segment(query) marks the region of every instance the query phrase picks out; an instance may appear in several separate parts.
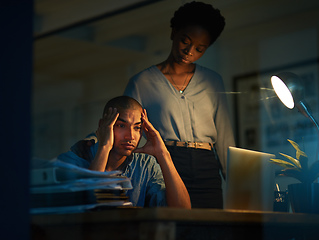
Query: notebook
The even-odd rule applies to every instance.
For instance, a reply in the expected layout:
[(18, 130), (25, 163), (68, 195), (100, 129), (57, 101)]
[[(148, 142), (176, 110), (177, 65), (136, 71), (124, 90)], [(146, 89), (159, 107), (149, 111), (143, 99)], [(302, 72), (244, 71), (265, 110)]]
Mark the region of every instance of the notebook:
[(255, 210), (260, 211), (273, 211), (275, 175), (274, 164), (269, 161), (270, 157), (274, 159), (275, 155), (256, 151), (233, 147), (229, 147), (228, 151), (226, 184), (225, 193), (225, 209)]

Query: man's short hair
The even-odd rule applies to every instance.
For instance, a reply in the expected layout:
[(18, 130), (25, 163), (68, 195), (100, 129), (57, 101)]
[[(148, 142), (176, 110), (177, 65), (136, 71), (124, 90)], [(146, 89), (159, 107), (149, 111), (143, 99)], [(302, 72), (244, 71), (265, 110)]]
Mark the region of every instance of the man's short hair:
[(104, 108), (103, 115), (109, 111), (107, 110), (111, 107), (112, 108), (117, 108), (118, 112), (129, 109), (134, 110), (139, 110), (142, 112), (143, 109), (140, 103), (133, 98), (132, 98), (128, 96), (120, 96), (113, 98), (107, 102)]

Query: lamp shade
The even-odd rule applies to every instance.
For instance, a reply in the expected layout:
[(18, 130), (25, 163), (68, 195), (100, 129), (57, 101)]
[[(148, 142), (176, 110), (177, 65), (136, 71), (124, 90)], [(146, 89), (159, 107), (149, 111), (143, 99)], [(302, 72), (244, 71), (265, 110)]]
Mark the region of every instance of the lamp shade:
[[(287, 72), (281, 72), (283, 73), (276, 74), (271, 77), (271, 82), (272, 86), (278, 97), (282, 102), (287, 107), (291, 109), (296, 107), (301, 114), (310, 119), (316, 128), (318, 136), (319, 138), (319, 126), (317, 122), (312, 115), (311, 111), (304, 99), (304, 91), (302, 83), (300, 77), (293, 73)], [(318, 161), (319, 151), (319, 141), (316, 143), (318, 144), (316, 154), (316, 158)]]
[(287, 72), (283, 72), (273, 75), (271, 78), (271, 82), (272, 86), (278, 97), (282, 102), (285, 106), (291, 109), (295, 107), (295, 104), (303, 100), (304, 96), (304, 92), (300, 77), (297, 75), (293, 73)]

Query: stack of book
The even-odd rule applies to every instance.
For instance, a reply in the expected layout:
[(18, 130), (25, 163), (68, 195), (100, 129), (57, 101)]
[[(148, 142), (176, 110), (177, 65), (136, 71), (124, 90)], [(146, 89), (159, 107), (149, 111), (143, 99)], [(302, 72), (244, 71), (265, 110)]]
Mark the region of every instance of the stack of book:
[(119, 175), (121, 171), (101, 172), (93, 171), (78, 167), (74, 165), (55, 160), (46, 161), (41, 160), (41, 164), (37, 164), (37, 167), (31, 169), (31, 185), (30, 189), (31, 197), (30, 210), (32, 214), (59, 213), (82, 212), (84, 211), (108, 207), (130, 206), (132, 205), (125, 193), (127, 190), (132, 188), (130, 180), (126, 177)]

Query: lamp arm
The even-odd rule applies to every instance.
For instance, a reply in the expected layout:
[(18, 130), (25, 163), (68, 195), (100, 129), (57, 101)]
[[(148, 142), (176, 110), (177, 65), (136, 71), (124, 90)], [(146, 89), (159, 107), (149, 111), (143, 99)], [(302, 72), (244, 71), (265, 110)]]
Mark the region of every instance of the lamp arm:
[(296, 106), (298, 110), (298, 111), (311, 120), (311, 121), (315, 126), (319, 134), (319, 126), (318, 124), (312, 115), (312, 114), (310, 109), (304, 101), (299, 101), (296, 105)]
[(315, 125), (317, 132), (318, 136), (318, 140), (316, 154), (316, 160), (319, 160), (318, 158), (319, 152), (318, 154), (319, 148), (319, 126), (317, 122), (312, 115), (310, 109), (304, 101), (299, 101), (296, 105), (298, 111), (308, 118), (309, 118), (311, 122)]

